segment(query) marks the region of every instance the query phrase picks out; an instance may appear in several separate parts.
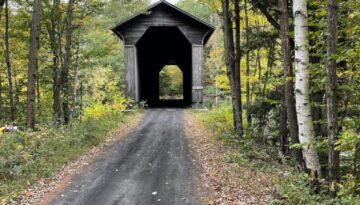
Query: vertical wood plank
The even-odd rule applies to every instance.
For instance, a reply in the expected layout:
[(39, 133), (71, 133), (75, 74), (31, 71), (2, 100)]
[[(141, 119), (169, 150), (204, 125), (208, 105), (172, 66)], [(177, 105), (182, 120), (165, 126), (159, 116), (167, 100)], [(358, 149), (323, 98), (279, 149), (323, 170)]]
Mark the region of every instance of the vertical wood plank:
[(126, 98), (136, 100), (136, 82), (135, 78), (136, 62), (136, 53), (135, 46), (133, 45), (125, 45), (125, 71), (125, 96)]
[(192, 101), (193, 107), (199, 108), (202, 106), (203, 98), (203, 75), (202, 71), (203, 61), (203, 45), (193, 45), (192, 48), (192, 86), (193, 84), (192, 91)]
[(138, 47), (134, 46), (134, 70), (135, 86), (135, 101), (136, 103), (140, 103), (140, 93), (139, 74), (138, 59), (137, 48)]

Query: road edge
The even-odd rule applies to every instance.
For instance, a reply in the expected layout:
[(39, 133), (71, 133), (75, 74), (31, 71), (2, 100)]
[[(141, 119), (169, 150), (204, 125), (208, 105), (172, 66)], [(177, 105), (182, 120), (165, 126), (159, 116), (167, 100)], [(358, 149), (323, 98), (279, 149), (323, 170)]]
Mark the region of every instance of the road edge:
[(139, 112), (131, 116), (129, 122), (120, 124), (119, 128), (109, 132), (102, 143), (90, 149), (88, 152), (74, 160), (69, 162), (60, 169), (55, 172), (51, 178), (38, 180), (36, 183), (24, 191), (18, 196), (19, 200), (14, 204), (23, 205), (45, 205), (49, 204), (58, 197), (60, 193), (68, 187), (71, 183), (72, 178), (79, 174), (88, 166), (92, 163), (99, 157), (106, 153), (107, 150), (112, 150), (108, 149), (115, 145), (120, 141), (125, 139), (141, 121), (146, 113), (143, 112)]

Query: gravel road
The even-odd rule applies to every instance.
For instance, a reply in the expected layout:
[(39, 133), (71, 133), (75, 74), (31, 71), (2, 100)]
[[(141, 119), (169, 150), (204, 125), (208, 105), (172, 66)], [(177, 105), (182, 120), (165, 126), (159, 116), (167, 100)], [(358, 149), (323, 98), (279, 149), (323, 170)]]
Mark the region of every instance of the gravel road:
[(187, 204), (194, 205), (198, 204), (192, 172), (192, 167), (185, 140), (183, 128), (182, 115), (182, 110), (178, 109), (150, 109), (146, 114), (139, 126), (125, 139), (120, 141), (73, 179), (71, 185), (58, 196), (52, 204), (55, 205), (165, 205), (182, 205)]

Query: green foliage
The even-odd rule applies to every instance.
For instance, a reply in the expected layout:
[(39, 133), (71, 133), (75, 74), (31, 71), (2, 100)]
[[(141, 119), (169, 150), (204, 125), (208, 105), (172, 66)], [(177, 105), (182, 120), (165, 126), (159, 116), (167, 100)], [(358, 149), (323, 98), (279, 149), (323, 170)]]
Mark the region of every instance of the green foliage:
[(159, 82), (160, 98), (164, 99), (169, 98), (183, 98), (183, 74), (182, 72), (178, 66), (168, 65), (170, 66), (165, 66), (160, 72), (160, 77)]
[[(122, 94), (125, 86), (123, 78), (124, 66), (123, 45), (110, 29), (125, 19), (149, 5), (149, 0), (79, 0), (74, 5), (74, 13), (72, 39), (70, 75), (70, 93), (76, 91), (78, 102), (69, 102), (75, 105), (75, 113), (84, 113), (79, 107), (85, 108), (97, 103), (104, 104), (113, 102), (113, 96)], [(27, 73), (29, 50), (29, 37), (32, 13), (32, 1), (21, 1), (17, 0), (10, 3), (10, 45), (14, 92), (16, 108), (16, 124), (24, 127), (27, 105)], [(51, 121), (53, 116), (52, 106), (53, 102), (53, 71), (54, 65), (53, 61), (54, 55), (51, 51), (51, 42), (48, 29), (52, 23), (53, 18), (60, 20), (60, 33), (54, 32), (62, 37), (60, 44), (62, 56), (64, 54), (65, 34), (63, 29), (66, 16), (67, 1), (61, 1), (59, 9), (53, 8), (52, 1), (44, 1), (42, 9), (38, 68), (39, 90), (36, 103), (37, 122), (41, 124)], [(7, 76), (4, 49), (0, 46), (0, 79), (1, 98), (0, 108), (1, 112), (0, 117), (1, 127), (8, 122), (10, 112)], [(80, 47), (78, 81), (75, 86), (75, 71), (78, 43)], [(0, 34), (4, 36), (4, 14), (2, 9), (0, 25)], [(4, 38), (0, 38), (0, 44), (4, 46)], [(61, 14), (59, 17), (54, 14), (57, 10)], [(84, 86), (80, 91), (80, 84)]]
[(360, 134), (355, 132), (354, 130), (346, 130), (340, 134), (340, 136), (336, 144), (337, 145), (336, 149), (340, 151), (354, 151), (355, 145), (358, 143), (360, 143)]
[(273, 201), (272, 204), (305, 204), (314, 205), (318, 204), (320, 199), (321, 199), (321, 196), (319, 195), (312, 194), (309, 188), (311, 184), (311, 180), (309, 178), (306, 174), (292, 174), (281, 182), (278, 186), (277, 190), (279, 197), (278, 199)]
[(176, 5), (180, 8), (181, 8), (195, 16), (207, 22), (210, 22), (211, 15), (213, 14), (211, 7), (210, 7), (206, 4), (202, 2), (200, 1), (202, 0), (180, 0)]
[[(82, 102), (73, 102), (84, 123), (74, 122), (72, 126), (55, 129), (51, 127), (53, 96), (53, 55), (50, 51), (50, 41), (46, 25), (51, 24), (51, 18), (54, 14), (48, 1), (44, 1), (42, 14), (38, 74), (39, 80), (39, 90), (37, 102), (37, 120), (40, 130), (32, 134), (27, 132), (0, 136), (0, 180), (6, 182), (0, 184), (0, 198), (5, 195), (13, 196), (25, 186), (40, 177), (50, 176), (54, 169), (100, 141), (105, 131), (111, 129), (122, 117), (120, 110), (132, 107), (132, 102), (125, 101), (122, 93), (125, 87), (123, 78), (124, 68), (124, 59), (123, 48), (118, 39), (109, 29), (148, 5), (150, 0), (80, 0), (75, 5), (72, 56), (70, 73), (71, 91), (75, 90)], [(278, 33), (267, 21), (264, 15), (248, 1), (249, 27), (245, 28), (244, 10), (241, 11), (241, 48), (244, 56), (241, 61), (241, 69), (243, 101), (245, 103), (246, 81), (250, 86), (250, 102), (242, 107), (252, 114), (252, 127), (248, 129), (242, 142), (237, 141), (233, 128), (232, 109), (228, 101), (230, 94), (229, 83), (224, 62), (223, 35), (221, 29), (221, 21), (216, 12), (221, 10), (221, 1), (205, 0), (179, 0), (178, 6), (208, 22), (214, 24), (217, 28), (205, 49), (204, 75), (205, 99), (211, 103), (215, 99), (226, 102), (200, 117), (222, 141), (238, 146), (241, 150), (230, 157), (232, 161), (248, 160), (249, 155), (242, 151), (248, 151), (257, 157), (266, 158), (262, 150), (277, 150), (279, 113), (281, 94), (280, 89), (284, 82), (277, 39)], [(338, 64), (337, 73), (338, 78), (337, 89), (340, 133), (336, 145), (341, 154), (341, 179), (337, 198), (329, 199), (323, 195), (315, 195), (311, 193), (307, 176), (294, 174), (279, 185), (280, 204), (356, 204), (358, 198), (352, 194), (356, 191), (356, 173), (354, 173), (355, 145), (360, 143), (359, 126), (360, 55), (360, 25), (360, 0), (355, 0), (339, 1), (338, 53), (333, 56)], [(320, 154), (323, 168), (327, 168), (327, 143), (325, 130), (326, 124), (325, 84), (326, 80), (326, 24), (327, 16), (326, 1), (308, 0), (309, 13), (310, 67), (311, 98), (317, 138), (317, 149)], [(31, 1), (13, 0), (10, 5), (10, 46), (17, 117), (16, 122), (22, 129), (25, 121), (26, 108), (29, 31), (31, 20)], [(4, 50), (0, 48), (0, 87), (1, 91), (0, 114), (1, 125), (8, 124), (9, 112), (9, 86), (5, 67)], [(161, 94), (180, 95), (181, 78), (179, 73), (161, 72)], [(78, 86), (74, 82), (75, 55), (78, 40), (76, 36), (80, 32), (80, 56)], [(278, 21), (277, 1), (257, 1)], [(66, 1), (61, 1), (59, 21), (65, 23)], [(269, 62), (271, 46), (275, 50), (273, 66)], [(246, 68), (245, 55), (249, 53), (249, 76), (245, 72)], [(252, 141), (258, 137), (265, 147), (256, 147)], [(64, 47), (65, 34), (61, 33), (63, 38), (58, 46)], [(0, 34), (4, 34), (4, 28), (0, 25)], [(1, 18), (0, 24), (4, 25), (5, 18)], [(4, 39), (0, 38), (0, 45), (4, 45)], [(246, 30), (250, 33), (246, 40)], [(292, 144), (292, 149), (299, 146)], [(289, 35), (293, 37), (292, 30)], [(145, 107), (146, 101), (141, 106)], [(263, 137), (265, 130), (267, 134)]]
[(337, 205), (360, 205), (360, 197), (353, 194), (354, 188), (354, 179), (349, 178), (347, 181), (340, 185), (340, 189), (335, 198), (332, 198), (324, 193), (316, 194), (311, 191), (312, 184), (311, 186), (312, 181), (307, 174), (301, 174), (293, 173), (287, 177), (278, 184), (277, 191), (278, 198), (271, 203), (276, 205), (285, 204), (324, 205), (328, 205), (332, 204)]
[[(348, 174), (342, 177), (341, 182), (337, 185), (339, 189), (337, 196), (333, 198), (326, 194), (327, 187), (325, 182), (322, 183), (322, 193), (316, 194), (312, 191), (313, 187), (311, 178), (305, 173), (298, 174), (293, 167), (284, 166), (279, 170), (275, 164), (276, 156), (274, 150), (268, 146), (262, 146), (255, 143), (253, 139), (256, 133), (252, 132), (251, 130), (247, 130), (243, 138), (240, 143), (236, 137), (233, 126), (233, 121), (231, 103), (223, 103), (218, 108), (214, 108), (208, 112), (197, 112), (195, 113), (202, 123), (214, 133), (218, 140), (224, 142), (229, 146), (234, 146), (238, 148), (236, 152), (230, 154), (227, 160), (232, 163), (237, 163), (242, 166), (249, 166), (259, 170), (265, 170), (275, 176), (277, 173), (285, 171), (287, 174), (281, 175), (281, 180), (276, 181), (277, 186), (277, 190), (275, 194), (276, 198), (270, 203), (275, 205), (286, 204), (326, 205), (330, 204), (349, 205), (355, 205), (360, 204), (360, 197), (356, 193), (358, 188), (354, 175)], [(354, 150), (354, 144), (359, 141), (359, 136), (352, 131), (346, 131), (341, 136), (338, 142), (338, 149), (347, 150)], [(327, 141), (317, 141), (317, 150), (326, 153)], [(295, 148), (303, 145), (297, 144), (291, 147)], [(353, 154), (347, 157), (347, 159), (352, 159)]]
[(210, 113), (206, 113), (200, 114), (200, 118), (203, 123), (211, 130), (215, 133), (218, 139), (230, 143), (237, 141), (236, 135), (233, 126), (233, 120), (232, 109), (229, 103), (227, 104), (223, 104), (219, 107), (218, 108), (214, 108)]
[[(38, 179), (50, 177), (54, 171), (60, 168), (66, 163), (76, 158), (104, 140), (108, 132), (118, 127), (122, 123), (129, 121), (129, 116), (125, 115), (120, 112), (115, 112), (104, 109), (102, 115), (97, 117), (86, 117), (82, 123), (76, 123), (60, 128), (54, 128), (51, 126), (45, 126), (39, 127), (39, 130), (35, 132), (22, 132), (10, 134), (4, 134), (0, 136), (0, 203), (4, 201), (17, 196), (21, 190), (30, 185)], [(98, 108), (94, 107), (92, 112), (96, 112)]]

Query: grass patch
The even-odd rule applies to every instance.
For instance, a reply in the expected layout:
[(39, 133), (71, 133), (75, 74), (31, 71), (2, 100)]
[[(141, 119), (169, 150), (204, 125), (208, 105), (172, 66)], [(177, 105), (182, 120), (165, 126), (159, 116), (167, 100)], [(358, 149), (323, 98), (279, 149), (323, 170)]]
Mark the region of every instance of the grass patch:
[[(255, 142), (252, 132), (246, 132), (241, 142), (238, 141), (234, 132), (233, 125), (232, 110), (230, 106), (225, 104), (208, 112), (199, 112), (195, 110), (190, 111), (197, 119), (215, 135), (217, 140), (221, 141), (224, 145), (232, 147), (233, 152), (227, 154), (226, 162), (235, 163), (242, 167), (250, 169), (264, 173), (270, 182), (274, 184), (274, 198), (270, 204), (283, 205), (288, 204), (331, 205), (329, 204), (339, 205), (360, 205), (360, 196), (353, 194), (356, 187), (355, 181), (350, 174), (347, 179), (342, 181), (337, 197), (333, 198), (324, 193), (314, 194), (311, 190), (311, 180), (306, 174), (297, 172), (291, 165), (291, 161), (285, 161), (284, 165), (278, 164), (278, 152), (276, 147), (267, 145), (260, 145)], [(250, 183), (255, 179), (249, 179)]]
[(68, 162), (77, 158), (88, 151), (93, 147), (103, 142), (109, 132), (117, 128), (121, 125), (129, 121), (131, 114), (126, 115), (119, 112), (110, 112), (96, 118), (87, 118), (81, 123), (74, 123), (68, 126), (64, 126), (60, 128), (54, 128), (51, 126), (45, 126), (39, 127), (39, 130), (35, 132), (22, 132), (0, 135), (0, 204), (4, 204), (11, 199), (18, 196), (25, 188), (31, 185), (39, 179), (51, 177), (55, 171)]
[(266, 152), (266, 148), (255, 143), (249, 136), (245, 135), (243, 140), (239, 142), (233, 128), (231, 109), (228, 106), (224, 105), (219, 108), (212, 110), (209, 112), (200, 112), (195, 110), (191, 110), (190, 113), (196, 120), (195, 121), (200, 122), (203, 126), (209, 130), (210, 137), (219, 142), (220, 148), (221, 159), (218, 164), (225, 167), (217, 170), (225, 173), (219, 176), (225, 175), (231, 179), (229, 182), (220, 180), (222, 185), (219, 189), (230, 190), (234, 190), (225, 193), (230, 195), (232, 200), (236, 200), (240, 194), (242, 198), (239, 200), (243, 203), (253, 203), (264, 204), (273, 198), (273, 193), (275, 190), (275, 186), (284, 172), (272, 157)]
[(350, 184), (352, 180), (349, 180), (347, 185), (343, 186), (342, 187), (335, 198), (331, 197), (325, 193), (315, 194), (311, 191), (311, 181), (307, 174), (302, 173), (300, 174), (293, 174), (284, 179), (278, 183), (277, 188), (277, 199), (272, 202), (272, 204), (277, 205), (297, 204), (316, 205), (360, 205), (360, 196), (354, 195), (351, 191), (351, 187), (354, 186)]

